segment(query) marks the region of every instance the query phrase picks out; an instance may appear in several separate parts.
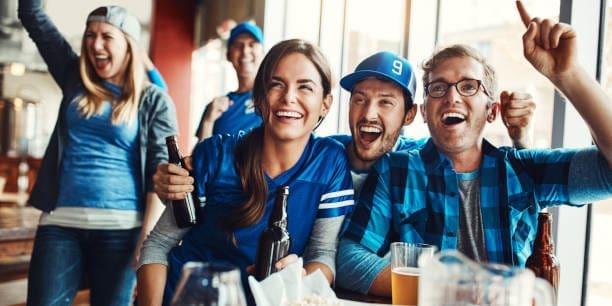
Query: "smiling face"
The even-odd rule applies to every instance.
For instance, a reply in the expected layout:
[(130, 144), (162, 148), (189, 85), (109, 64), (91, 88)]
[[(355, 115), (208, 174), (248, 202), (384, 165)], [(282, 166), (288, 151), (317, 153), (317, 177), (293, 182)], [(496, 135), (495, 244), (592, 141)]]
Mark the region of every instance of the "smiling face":
[[(474, 96), (466, 97), (459, 94), (453, 85), (443, 97), (438, 98), (426, 97), (426, 102), (420, 107), (434, 142), (441, 152), (449, 155), (477, 150), (473, 153), (480, 155), (480, 150), (482, 142), (484, 129), (486, 122), (491, 122), (495, 119), (498, 109), (497, 103), (490, 105), (489, 98), (481, 86)], [(444, 60), (428, 73), (430, 82), (439, 81), (454, 83), (464, 79), (473, 79), (482, 80), (484, 76), (484, 70), (482, 64), (470, 57), (453, 57)]]
[(94, 21), (88, 23), (84, 38), (84, 42), (88, 59), (96, 73), (100, 78), (115, 84), (123, 84), (123, 78), (129, 58), (128, 47), (128, 43), (125, 35), (121, 30), (114, 26), (104, 22)]
[(275, 139), (286, 141), (290, 140), (307, 141), (311, 133), (314, 129), (320, 117), (325, 117), (332, 101), (332, 94), (324, 94), (321, 76), (312, 61), (302, 53), (292, 52), (282, 57), (271, 74), (271, 79), (268, 83), (266, 98), (267, 103), (263, 103), (261, 110), (266, 127), (265, 133)]
[(352, 136), (352, 142), (348, 148), (349, 157), (351, 165), (354, 169), (366, 170), (384, 154), (392, 150), (401, 132), (403, 126), (411, 123), (416, 113), (416, 108), (412, 107), (406, 114), (402, 88), (389, 81), (385, 81), (374, 78), (368, 78), (358, 83), (354, 86), (351, 94), (349, 112), (349, 123)]
[(228, 47), (227, 54), (227, 58), (232, 64), (239, 78), (246, 78), (254, 81), (254, 79), (263, 56), (263, 47), (252, 35), (245, 33), (237, 36)]

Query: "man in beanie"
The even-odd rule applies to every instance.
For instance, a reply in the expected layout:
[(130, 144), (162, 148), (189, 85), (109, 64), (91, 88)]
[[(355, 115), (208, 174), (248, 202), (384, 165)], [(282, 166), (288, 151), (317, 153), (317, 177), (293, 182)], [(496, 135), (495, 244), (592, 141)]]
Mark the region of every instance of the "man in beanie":
[(226, 133), (232, 134), (241, 130), (247, 131), (261, 124), (262, 118), (254, 111), (252, 99), (252, 88), (259, 65), (264, 55), (263, 46), (263, 35), (260, 27), (248, 22), (242, 22), (235, 26), (231, 31), (227, 44), (226, 58), (234, 67), (238, 81), (238, 88), (224, 96), (214, 98), (207, 106), (198, 125), (196, 136), (200, 141), (215, 134)]

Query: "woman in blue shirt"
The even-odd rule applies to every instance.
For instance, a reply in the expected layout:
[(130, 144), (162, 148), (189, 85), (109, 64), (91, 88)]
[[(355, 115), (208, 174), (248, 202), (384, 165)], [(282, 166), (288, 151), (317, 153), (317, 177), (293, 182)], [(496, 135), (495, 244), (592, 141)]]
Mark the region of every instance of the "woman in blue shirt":
[(146, 305), (160, 304), (165, 285), (164, 302), (168, 305), (181, 272), (182, 265), (190, 260), (231, 264), (242, 270), (244, 288), (248, 290), (246, 268), (254, 263), (259, 235), (266, 228), (274, 200), (274, 193), (279, 186), (289, 186), (288, 215), (288, 229), (291, 236), (291, 253), (304, 257), (305, 270), (310, 273), (320, 268), (331, 282), (334, 276), (337, 235), (344, 217), (353, 207), (353, 192), (347, 159), (342, 146), (331, 139), (315, 137), (312, 132), (328, 112), (332, 102), (331, 87), (331, 73), (326, 59), (317, 47), (302, 40), (286, 40), (274, 46), (265, 57), (256, 76), (254, 90), (254, 106), (264, 119), (262, 125), (247, 134), (229, 135), (215, 135), (198, 144), (192, 153), (195, 185), (198, 195), (205, 203), (198, 224), (187, 230), (179, 230), (174, 221), (171, 208), (166, 210), (143, 245), (138, 276), (139, 301)]
[(70, 305), (81, 283), (82, 274), (87, 277), (92, 305), (127, 305), (131, 303), (136, 278), (132, 265), (139, 243), (146, 235), (161, 212), (153, 210), (159, 202), (152, 189), (151, 176), (160, 162), (168, 160), (164, 137), (176, 133), (176, 116), (173, 103), (163, 90), (146, 82), (145, 71), (136, 41), (141, 33), (138, 20), (121, 7), (105, 6), (92, 11), (87, 18), (80, 55), (76, 54), (43, 10), (40, 0), (20, 0), (18, 13), (20, 19), (44, 59), (53, 78), (62, 90), (63, 96), (56, 125), (45, 154), (28, 203), (44, 211), (37, 231), (29, 270), (28, 289), (28, 305)]

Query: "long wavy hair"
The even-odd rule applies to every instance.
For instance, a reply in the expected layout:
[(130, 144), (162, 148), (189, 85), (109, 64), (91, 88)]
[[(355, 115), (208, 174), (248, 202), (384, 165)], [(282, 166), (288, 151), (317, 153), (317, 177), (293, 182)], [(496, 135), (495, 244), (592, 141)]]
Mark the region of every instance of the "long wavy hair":
[[(289, 54), (296, 53), (302, 54), (313, 63), (320, 75), (322, 81), (323, 93), (322, 99), (331, 93), (332, 81), (331, 69), (327, 60), (318, 47), (301, 39), (284, 40), (272, 47), (264, 58), (258, 70), (254, 83), (253, 95), (254, 107), (259, 114), (264, 114), (264, 123), (242, 139), (235, 149), (235, 165), (241, 181), (242, 189), (246, 199), (241, 205), (236, 206), (227, 217), (225, 225), (230, 233), (257, 223), (263, 216), (267, 201), (268, 189), (262, 165), (263, 138), (266, 125), (266, 116), (269, 106), (267, 95), (274, 70), (281, 59)], [(324, 118), (320, 117), (319, 123)]]
[(136, 51), (138, 48), (137, 44), (130, 36), (123, 33), (128, 45), (126, 58), (125, 69), (122, 76), (123, 84), (118, 84), (123, 86), (123, 90), (121, 94), (118, 98), (114, 97), (111, 91), (103, 85), (103, 80), (95, 71), (93, 65), (88, 58), (85, 40), (85, 32), (82, 39), (81, 52), (79, 62), (81, 79), (85, 88), (85, 92), (78, 99), (77, 106), (80, 112), (84, 117), (89, 118), (94, 115), (101, 113), (103, 100), (112, 102), (112, 108), (111, 122), (116, 125), (122, 123), (126, 123), (131, 124), (135, 119), (141, 94), (146, 83), (144, 67), (140, 53)]

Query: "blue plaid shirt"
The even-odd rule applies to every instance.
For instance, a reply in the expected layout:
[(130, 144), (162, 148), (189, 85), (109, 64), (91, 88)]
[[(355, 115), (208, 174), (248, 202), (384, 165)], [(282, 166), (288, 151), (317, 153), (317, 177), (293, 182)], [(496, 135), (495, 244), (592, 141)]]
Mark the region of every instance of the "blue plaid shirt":
[[(531, 150), (499, 149), (484, 141), (483, 146), (483, 158), (480, 170), (481, 178), (481, 204), (486, 253), (489, 261), (524, 266), (526, 259), (532, 252), (532, 244), (537, 228), (537, 215), (542, 208), (564, 204), (578, 206), (612, 196), (612, 171), (595, 147), (584, 149)], [(351, 240), (359, 245), (358, 249), (370, 251), (382, 257), (388, 252), (390, 243), (394, 241), (422, 242), (436, 245), (441, 249), (456, 249), (460, 201), (457, 177), (450, 160), (438, 151), (431, 140), (420, 150), (395, 152), (385, 155), (374, 167), (364, 186), (354, 212), (345, 224), (342, 240)], [(352, 256), (347, 250), (346, 257)]]

